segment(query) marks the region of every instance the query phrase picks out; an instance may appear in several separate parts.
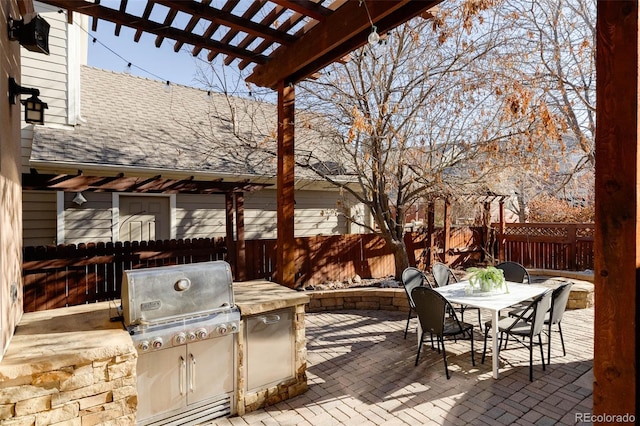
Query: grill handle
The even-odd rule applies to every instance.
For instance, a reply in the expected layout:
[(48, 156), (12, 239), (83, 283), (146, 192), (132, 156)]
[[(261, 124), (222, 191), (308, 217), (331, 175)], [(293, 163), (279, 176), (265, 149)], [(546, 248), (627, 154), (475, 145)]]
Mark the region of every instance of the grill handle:
[(194, 384), (195, 370), (196, 362), (195, 358), (193, 354), (190, 354), (190, 361), (191, 359), (190, 365), (189, 386), (190, 392), (193, 393), (195, 389), (194, 388)]
[(262, 321), (265, 325), (274, 324), (278, 323), (281, 319), (280, 315), (274, 314), (270, 315), (260, 317), (260, 321)]
[(185, 394), (186, 371), (186, 361), (184, 357), (180, 355), (180, 366), (181, 370), (179, 386), (180, 390), (180, 394), (183, 395)]

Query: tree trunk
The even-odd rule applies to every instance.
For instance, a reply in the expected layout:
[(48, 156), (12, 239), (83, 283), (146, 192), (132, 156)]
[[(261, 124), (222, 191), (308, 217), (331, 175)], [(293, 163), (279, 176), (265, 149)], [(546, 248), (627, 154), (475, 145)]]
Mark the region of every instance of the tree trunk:
[(404, 239), (398, 240), (394, 240), (386, 242), (391, 246), (392, 252), (394, 256), (395, 266), (395, 280), (401, 281), (402, 272), (409, 266), (409, 260)]

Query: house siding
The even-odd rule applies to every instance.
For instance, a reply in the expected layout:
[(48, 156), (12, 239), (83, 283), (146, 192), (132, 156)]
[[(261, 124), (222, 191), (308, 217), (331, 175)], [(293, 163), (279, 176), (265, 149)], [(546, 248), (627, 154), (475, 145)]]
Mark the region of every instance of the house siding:
[(23, 191), (23, 203), (22, 207), (23, 215), (23, 237), (25, 246), (32, 246), (56, 244), (56, 193), (49, 191)]
[(112, 241), (111, 235), (112, 217), (112, 193), (90, 192), (85, 191), (83, 194), (88, 201), (80, 206), (76, 206), (72, 201), (76, 193), (64, 193), (65, 243), (109, 242)]
[(204, 195), (178, 194), (176, 201), (176, 236), (178, 239), (195, 238), (205, 238), (222, 237), (226, 235), (225, 200), (225, 196), (218, 194)]
[[(23, 209), (25, 217), (23, 227), (25, 238), (25, 246), (47, 245), (60, 243), (71, 244), (112, 241), (112, 193), (82, 192), (88, 202), (78, 206), (71, 201), (76, 193), (64, 193), (64, 241), (56, 241), (57, 224), (56, 219), (56, 193), (45, 191), (24, 191)], [(176, 199), (175, 218), (175, 234), (177, 239), (213, 238), (226, 236), (225, 195), (218, 194), (206, 195), (178, 194)], [(337, 213), (336, 207), (341, 198), (337, 191), (296, 191), (295, 230), (296, 237), (344, 234), (349, 231), (346, 219)], [(257, 192), (245, 194), (244, 202), (245, 214), (245, 239), (274, 239), (277, 234), (277, 194), (275, 190), (265, 190)]]
[[(87, 27), (88, 18), (74, 13), (74, 23), (71, 27), (67, 22), (67, 12), (60, 13), (58, 8), (35, 1), (34, 5), (36, 12), (40, 15), (50, 24), (49, 39), (49, 46), (50, 54), (46, 55), (21, 48), (22, 63), (21, 68), (22, 76), (19, 82), (22, 86), (40, 89), (40, 99), (47, 104), (48, 108), (45, 112), (45, 126), (62, 126), (75, 125), (78, 112), (78, 102), (80, 83), (78, 64), (70, 63), (69, 51), (82, 51), (82, 46), (86, 46), (87, 36), (78, 26)], [(21, 144), (22, 148), (22, 173), (29, 172), (29, 158), (31, 153), (33, 134), (33, 125), (22, 122)], [(86, 63), (86, 53), (79, 58), (80, 63)]]

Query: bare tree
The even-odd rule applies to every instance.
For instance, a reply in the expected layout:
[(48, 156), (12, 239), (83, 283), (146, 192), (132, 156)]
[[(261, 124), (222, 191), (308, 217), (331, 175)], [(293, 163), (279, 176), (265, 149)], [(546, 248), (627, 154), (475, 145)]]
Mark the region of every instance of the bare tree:
[(565, 199), (579, 198), (590, 199), (590, 189), (593, 185), (595, 158), (594, 153), (595, 131), (595, 69), (596, 3), (588, 0), (506, 0), (503, 7), (496, 9), (520, 34), (513, 39), (512, 51), (518, 55), (517, 62), (523, 83), (539, 100), (539, 104), (543, 105), (548, 114), (543, 118), (547, 131), (549, 151), (545, 162), (540, 164), (536, 174), (522, 175), (519, 170), (511, 175), (519, 181), (519, 211), (523, 214), (530, 200), (541, 194), (556, 194)]
[[(492, 3), (464, 1), (458, 4), (450, 3), (451, 8), (435, 11), (432, 20), (417, 19), (387, 34), (382, 44), (363, 48), (353, 53), (349, 61), (331, 66), (319, 80), (299, 85), (304, 90), (299, 103), (316, 114), (306, 116), (307, 126), (334, 131), (333, 138), (340, 140), (339, 146), (332, 145), (329, 153), (319, 143), (306, 165), (330, 182), (340, 186), (332, 174), (313, 166), (315, 154), (330, 157), (356, 178), (358, 185), (344, 188), (357, 200), (369, 208), (375, 221), (370, 230), (380, 233), (394, 254), (397, 278), (409, 264), (404, 239), (405, 213), (416, 201), (440, 196), (462, 194), (488, 185), (507, 159), (512, 166), (521, 161), (526, 165), (527, 153), (538, 151), (536, 135), (540, 132), (539, 110), (526, 87), (513, 80), (513, 74), (502, 72), (513, 56), (509, 50), (510, 36), (496, 19), (503, 19), (497, 14), (482, 13)], [(322, 125), (312, 122), (322, 112)], [(326, 127), (327, 120), (334, 126)], [(493, 31), (497, 25), (501, 31)]]

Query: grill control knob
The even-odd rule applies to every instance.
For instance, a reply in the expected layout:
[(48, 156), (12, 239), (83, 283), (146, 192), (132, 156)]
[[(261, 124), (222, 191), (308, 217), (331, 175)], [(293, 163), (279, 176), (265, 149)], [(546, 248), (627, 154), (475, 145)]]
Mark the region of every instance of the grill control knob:
[(201, 340), (206, 338), (208, 335), (208, 334), (207, 330), (203, 328), (198, 328), (195, 333), (197, 338)]
[(153, 349), (159, 349), (163, 347), (163, 342), (162, 338), (158, 337), (156, 337), (151, 341), (151, 345)]
[(220, 335), (226, 335), (228, 332), (228, 328), (226, 324), (223, 324), (217, 327), (217, 333)]
[(237, 324), (233, 323), (231, 325), (230, 323), (230, 328), (231, 332), (235, 333), (236, 332), (238, 331), (238, 327)]
[(139, 346), (138, 346), (141, 351), (148, 351), (150, 347), (150, 345), (148, 341), (143, 341), (141, 342), (140, 342)]
[(174, 343), (177, 345), (181, 345), (187, 342), (187, 338), (184, 332), (181, 332), (174, 336)]
[(191, 342), (192, 341), (196, 340), (196, 336), (195, 332), (191, 331), (187, 333), (187, 340)]

